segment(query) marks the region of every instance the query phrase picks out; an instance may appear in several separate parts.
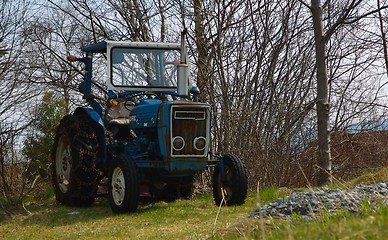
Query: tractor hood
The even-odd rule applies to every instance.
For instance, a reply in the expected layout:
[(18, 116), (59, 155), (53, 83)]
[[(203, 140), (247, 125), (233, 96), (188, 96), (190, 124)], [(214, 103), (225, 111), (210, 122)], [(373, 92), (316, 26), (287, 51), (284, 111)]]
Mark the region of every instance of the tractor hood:
[(139, 104), (131, 111), (130, 116), (130, 128), (133, 129), (151, 128), (155, 128), (157, 125), (158, 115), (158, 111), (159, 107), (162, 102), (161, 100), (155, 99), (144, 99), (139, 102)]

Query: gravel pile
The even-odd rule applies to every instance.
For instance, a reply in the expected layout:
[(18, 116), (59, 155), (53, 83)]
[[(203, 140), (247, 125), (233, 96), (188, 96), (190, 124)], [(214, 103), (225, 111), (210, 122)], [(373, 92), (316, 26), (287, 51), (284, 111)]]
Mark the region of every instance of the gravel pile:
[(263, 216), (278, 216), (282, 217), (293, 214), (293, 212), (303, 217), (308, 219), (312, 216), (316, 216), (323, 212), (331, 214), (335, 214), (339, 210), (351, 212), (359, 212), (361, 209), (363, 204), (374, 204), (378, 201), (388, 205), (388, 180), (380, 183), (369, 185), (359, 185), (349, 190), (332, 190), (327, 187), (323, 187), (318, 189), (302, 192), (295, 192), (288, 196), (276, 200), (266, 205), (260, 207), (249, 215), (252, 216), (258, 217)]

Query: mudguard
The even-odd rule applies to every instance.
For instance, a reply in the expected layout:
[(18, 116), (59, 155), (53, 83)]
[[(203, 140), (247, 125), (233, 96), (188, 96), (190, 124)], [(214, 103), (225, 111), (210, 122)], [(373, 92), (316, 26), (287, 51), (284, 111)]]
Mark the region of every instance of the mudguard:
[(106, 140), (105, 127), (103, 121), (101, 117), (96, 111), (91, 108), (81, 107), (79, 107), (75, 110), (74, 115), (82, 114), (88, 116), (88, 118), (92, 121), (96, 123), (95, 125), (95, 129), (97, 136), (98, 143), (99, 145), (98, 160), (97, 164), (103, 166), (104, 168), (108, 166), (107, 163), (107, 159)]

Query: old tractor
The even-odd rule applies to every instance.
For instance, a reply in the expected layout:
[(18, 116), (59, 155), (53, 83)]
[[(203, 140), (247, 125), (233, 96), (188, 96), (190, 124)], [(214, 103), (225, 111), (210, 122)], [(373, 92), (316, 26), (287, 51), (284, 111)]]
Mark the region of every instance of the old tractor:
[[(180, 43), (129, 42), (125, 41), (103, 41), (83, 48), (84, 57), (69, 56), (68, 61), (73, 62), (78, 61), (84, 63), (85, 68), (83, 81), (79, 84), (79, 90), (90, 106), (78, 107), (73, 114), (64, 117), (57, 128), (51, 156), (51, 179), (58, 203), (76, 206), (89, 206), (94, 202), (99, 187), (105, 180), (109, 202), (113, 213), (135, 212), (143, 195), (157, 199), (172, 200), (191, 197), (195, 174), (208, 168), (212, 168), (214, 200), (216, 204), (237, 205), (244, 203), (247, 195), (247, 175), (245, 166), (238, 156), (231, 154), (220, 156), (211, 153), (211, 110), (209, 104), (198, 102), (198, 89), (191, 86), (184, 32)], [(93, 75), (94, 57), (97, 53), (104, 57), (107, 82), (105, 104), (94, 96), (92, 89), (94, 85)]]

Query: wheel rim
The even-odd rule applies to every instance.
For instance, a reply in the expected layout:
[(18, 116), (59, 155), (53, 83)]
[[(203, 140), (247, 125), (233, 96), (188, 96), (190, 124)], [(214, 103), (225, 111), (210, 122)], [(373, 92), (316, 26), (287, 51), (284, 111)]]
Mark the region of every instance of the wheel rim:
[(121, 205), (123, 203), (125, 194), (125, 181), (124, 174), (121, 168), (120, 167), (116, 167), (113, 172), (112, 177), (112, 196), (113, 200), (117, 206)]
[(227, 202), (231, 197), (233, 192), (229, 184), (230, 183), (233, 176), (233, 174), (231, 170), (228, 166), (224, 166), (225, 175), (226, 179), (227, 185), (223, 184), (222, 179), (221, 172), (219, 172), (218, 179), (218, 183), (219, 189), (218, 187), (219, 196)]
[(65, 139), (62, 135), (58, 142), (58, 144), (56, 154), (55, 164), (56, 168), (57, 180), (59, 188), (64, 194), (68, 191), (70, 182), (70, 178), (72, 163), (72, 158), (70, 145)]

